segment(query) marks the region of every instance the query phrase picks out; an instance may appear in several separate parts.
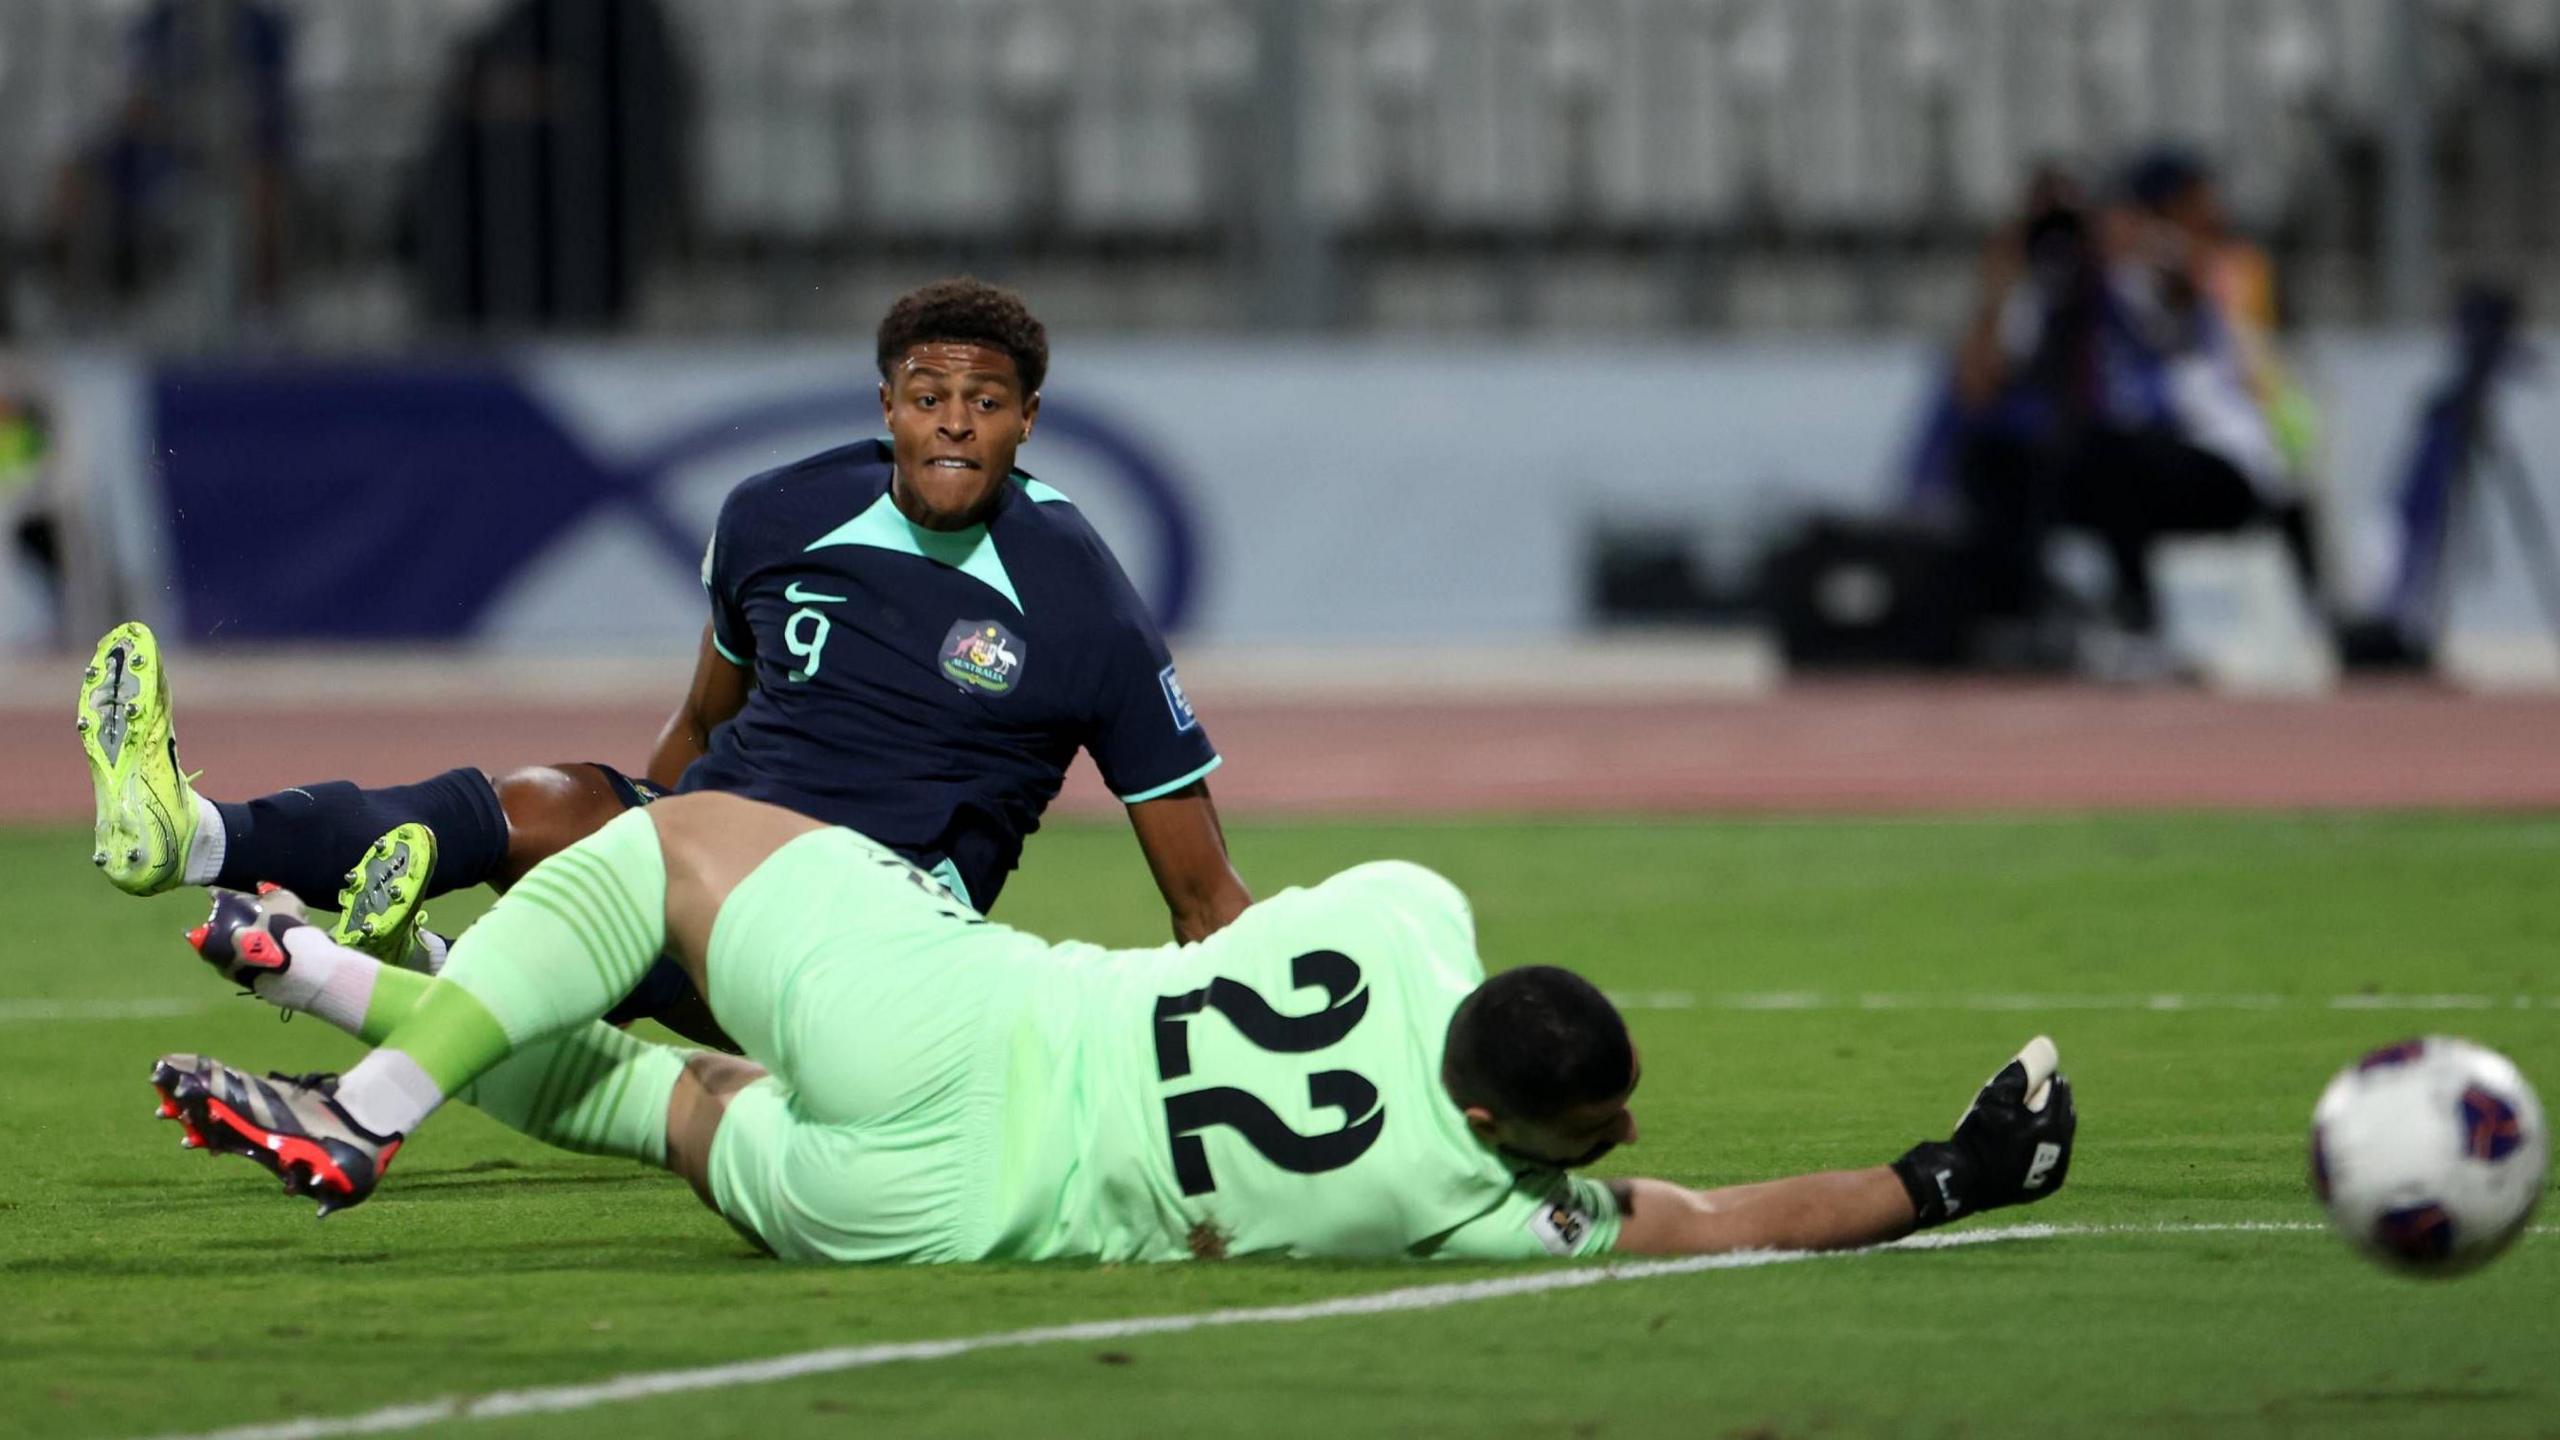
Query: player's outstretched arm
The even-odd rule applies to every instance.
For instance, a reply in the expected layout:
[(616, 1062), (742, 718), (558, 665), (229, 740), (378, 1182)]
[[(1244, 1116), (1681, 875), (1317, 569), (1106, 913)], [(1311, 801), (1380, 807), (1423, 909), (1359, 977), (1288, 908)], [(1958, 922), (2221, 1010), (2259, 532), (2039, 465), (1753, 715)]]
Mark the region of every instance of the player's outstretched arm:
[(1153, 876), (1167, 904), (1176, 940), (1186, 943), (1200, 940), (1224, 927), (1251, 904), (1252, 897), (1231, 865), (1216, 810), (1205, 782), (1199, 780), (1178, 790), (1128, 806), (1130, 821)]
[(1920, 1143), (1888, 1166), (1813, 1174), (1701, 1192), (1657, 1179), (1613, 1183), (1622, 1216), (1616, 1249), (1639, 1254), (1694, 1254), (1746, 1249), (1817, 1250), (1868, 1246), (1978, 1212), (2039, 1200), (2059, 1189), (2067, 1176), (2077, 1117), (2069, 1081), (2058, 1072), (2058, 1054), (2050, 1040), (2039, 1035), (1982, 1087), (1947, 1141)]
[(712, 627), (706, 623), (698, 650), (697, 665), (685, 696), (663, 727), (646, 769), (647, 778), (662, 789), (673, 790), (689, 765), (707, 751), (710, 734), (719, 725), (735, 717), (744, 706), (749, 691), (750, 671), (723, 656), (715, 644)]
[(1916, 1212), (1903, 1186), (1888, 1166), (1820, 1173), (1702, 1191), (1651, 1178), (1611, 1182), (1622, 1215), (1617, 1251), (1653, 1255), (1699, 1254), (1741, 1250), (1816, 1250), (1860, 1247), (1898, 1238), (1916, 1228)]

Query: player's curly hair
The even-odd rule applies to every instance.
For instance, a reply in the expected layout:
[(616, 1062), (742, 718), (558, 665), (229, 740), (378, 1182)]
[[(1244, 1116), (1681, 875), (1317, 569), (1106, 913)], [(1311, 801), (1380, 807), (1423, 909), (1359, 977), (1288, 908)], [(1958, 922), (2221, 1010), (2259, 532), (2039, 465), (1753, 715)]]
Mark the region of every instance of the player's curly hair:
[(1009, 352), (1017, 367), (1026, 396), (1040, 392), (1049, 360), (1046, 330), (1017, 292), (967, 276), (936, 280), (899, 297), (882, 320), (877, 335), (877, 362), (882, 378), (888, 381), (893, 364), (915, 346), (938, 341), (979, 344)]
[(1527, 966), (1505, 971), (1485, 981), (1459, 1005), (1448, 1027), (1443, 1064), (1450, 1087), (1462, 1104), (1482, 1105), (1499, 1113), (1544, 1121), (1572, 1108), (1610, 1100), (1624, 1093), (1633, 1079), (1633, 1047), (1622, 1016), (1599, 989), (1574, 972), (1553, 966)]

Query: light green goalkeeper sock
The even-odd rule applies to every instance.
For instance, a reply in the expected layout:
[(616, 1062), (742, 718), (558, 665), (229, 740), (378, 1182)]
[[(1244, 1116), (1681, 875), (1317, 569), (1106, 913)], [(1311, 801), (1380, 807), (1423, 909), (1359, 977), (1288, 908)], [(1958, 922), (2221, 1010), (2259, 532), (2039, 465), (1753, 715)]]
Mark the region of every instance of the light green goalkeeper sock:
[(663, 948), (665, 871), (654, 828), (644, 811), (632, 810), (534, 868), (457, 943), (443, 971), (381, 1039), (380, 1048), (348, 1072), (337, 1092), (338, 1103), (358, 1125), (381, 1134), (406, 1134), (446, 1099), (516, 1051), (599, 1019), (635, 986)]
[[(683, 1071), (686, 1052), (675, 1047), (644, 1042), (599, 1021), (507, 1056), (455, 1096), (521, 1133), (559, 1148), (664, 1164), (666, 1117), (673, 1090)], [(372, 990), (356, 1035), (370, 1045), (381, 1043), (434, 984), (429, 976), (358, 958), (373, 967)]]
[(673, 1092), (684, 1068), (684, 1053), (674, 1047), (645, 1042), (598, 1021), (570, 1034), (520, 1050), (483, 1074), (457, 1097), (523, 1134), (564, 1149), (664, 1164), (667, 1116)]

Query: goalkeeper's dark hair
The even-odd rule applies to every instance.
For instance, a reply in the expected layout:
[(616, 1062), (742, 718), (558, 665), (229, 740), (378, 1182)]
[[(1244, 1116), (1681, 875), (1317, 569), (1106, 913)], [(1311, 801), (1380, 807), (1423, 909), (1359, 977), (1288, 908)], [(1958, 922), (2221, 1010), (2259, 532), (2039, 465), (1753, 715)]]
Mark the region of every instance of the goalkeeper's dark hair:
[(916, 346), (937, 341), (983, 345), (1008, 352), (1015, 362), (1026, 396), (1041, 391), (1048, 363), (1046, 330), (1017, 292), (966, 276), (931, 282), (898, 298), (883, 319), (877, 333), (877, 362), (883, 381), (891, 379), (892, 364)]
[(1622, 1016), (1601, 991), (1571, 970), (1541, 965), (1507, 970), (1486, 980), (1459, 1006), (1448, 1028), (1443, 1064), (1447, 1082), (1460, 1103), (1533, 1120), (1549, 1119), (1569, 1109), (1612, 1099), (1626, 1092), (1633, 1078), (1634, 1051)]

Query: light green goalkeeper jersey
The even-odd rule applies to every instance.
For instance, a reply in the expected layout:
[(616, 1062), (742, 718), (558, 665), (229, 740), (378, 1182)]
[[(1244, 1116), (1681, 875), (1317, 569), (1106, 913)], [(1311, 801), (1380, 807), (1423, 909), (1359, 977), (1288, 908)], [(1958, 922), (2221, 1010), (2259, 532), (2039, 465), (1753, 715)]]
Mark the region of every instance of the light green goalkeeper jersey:
[(1305, 1257), (1523, 1257), (1593, 1253), (1610, 1247), (1619, 1226), (1614, 1200), (1603, 1185), (1544, 1168), (1521, 1169), (1474, 1137), (1440, 1082), (1444, 1036), (1453, 1011), (1483, 977), (1467, 900), (1449, 881), (1415, 864), (1382, 861), (1267, 898), (1206, 942), (1143, 952), (1058, 945), (1029, 977), (1009, 1051), (990, 1257), (1086, 1255), (1129, 1260), (1274, 1253)]

